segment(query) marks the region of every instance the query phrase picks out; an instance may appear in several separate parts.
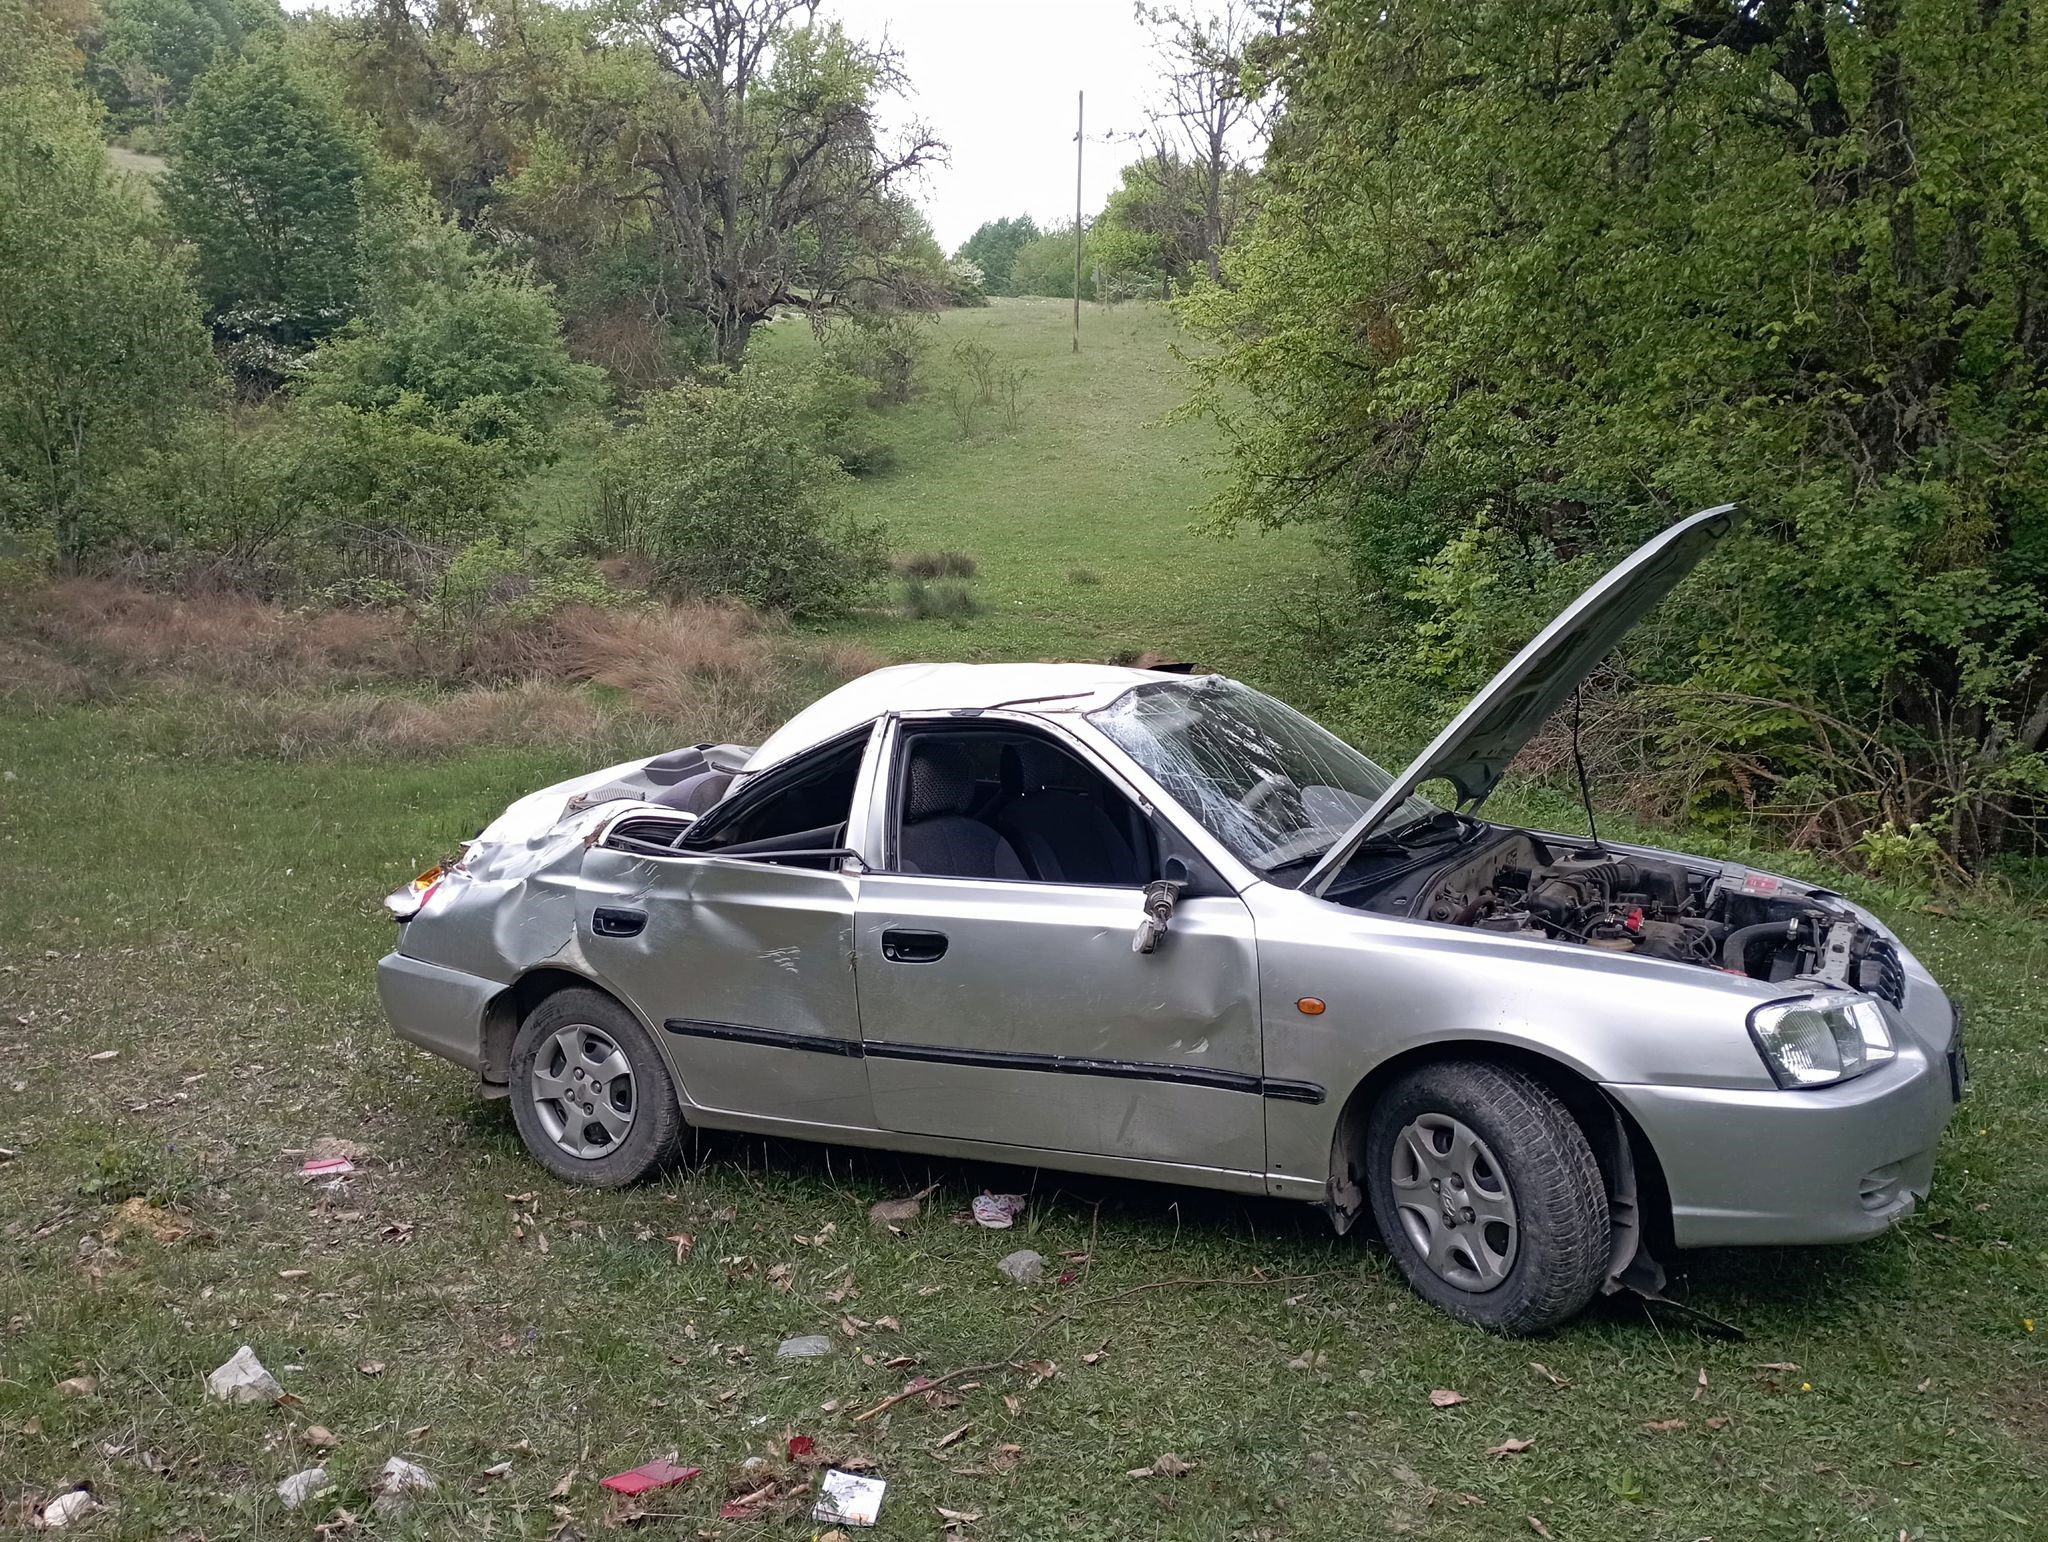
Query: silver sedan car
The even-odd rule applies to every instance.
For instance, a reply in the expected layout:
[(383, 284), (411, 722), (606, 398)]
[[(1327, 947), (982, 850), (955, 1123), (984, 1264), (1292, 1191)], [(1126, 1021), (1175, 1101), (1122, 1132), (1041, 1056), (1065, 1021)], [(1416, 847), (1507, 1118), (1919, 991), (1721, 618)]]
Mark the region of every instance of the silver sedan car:
[[(1833, 892), (1723, 861), (1485, 822), (1475, 812), (1520, 749), (1617, 639), (1735, 525), (1724, 507), (1678, 522), (1610, 572), (1539, 635), (1400, 776), (1273, 698), (1225, 678), (1078, 664), (910, 665), (880, 670), (823, 697), (757, 747), (698, 746), (603, 770), (520, 799), (445, 868), (424, 874), (388, 901), (403, 930), (379, 969), (382, 1000), (396, 1033), (475, 1072), (486, 1095), (510, 1097), (517, 1128), (539, 1162), (572, 1183), (622, 1185), (660, 1167), (693, 1125), (1191, 1184), (1315, 1203), (1342, 1232), (1368, 1215), (1416, 1291), (1455, 1317), (1506, 1333), (1552, 1328), (1606, 1289), (1658, 1290), (1672, 1248), (1865, 1239), (1907, 1214), (1929, 1189), (1938, 1141), (1966, 1080), (1957, 1016), (1940, 987), (1878, 919)], [(1438, 779), (1456, 789), (1455, 808), (1418, 795)]]

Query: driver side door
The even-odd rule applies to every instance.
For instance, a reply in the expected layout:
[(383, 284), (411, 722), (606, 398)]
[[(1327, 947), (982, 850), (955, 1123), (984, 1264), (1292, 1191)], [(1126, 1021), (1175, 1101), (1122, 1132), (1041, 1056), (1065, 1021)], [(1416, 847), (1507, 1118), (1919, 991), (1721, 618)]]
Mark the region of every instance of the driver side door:
[[(884, 1129), (1147, 1162), (1261, 1173), (1265, 1164), (1264, 1095), (1255, 943), (1250, 911), (1213, 873), (1189, 883), (1155, 952), (1133, 952), (1146, 881), (1159, 876), (1173, 843), (1159, 839), (1155, 818), (1076, 745), (1033, 725), (955, 720), (901, 723), (886, 747), (886, 834), (874, 868), (861, 881), (854, 922), (860, 965), (860, 1027), (876, 1121)], [(1103, 826), (1152, 833), (1117, 882), (1077, 882), (1046, 863), (1034, 875), (1026, 842), (1005, 837), (999, 766), (1004, 741), (1070, 762), (1065, 779), (1105, 803)], [(964, 764), (975, 787), (948, 796), (948, 840), (921, 848), (921, 863), (906, 859), (905, 819), (919, 814), (910, 787), (923, 756), (943, 753), (953, 771)]]

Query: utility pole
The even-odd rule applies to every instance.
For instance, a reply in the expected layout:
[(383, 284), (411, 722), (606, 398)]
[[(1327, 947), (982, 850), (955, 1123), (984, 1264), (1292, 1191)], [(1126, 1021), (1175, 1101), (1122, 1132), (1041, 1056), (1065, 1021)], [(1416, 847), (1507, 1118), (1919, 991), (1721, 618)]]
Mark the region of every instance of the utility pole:
[(1084, 93), (1077, 91), (1076, 173), (1075, 254), (1074, 272), (1072, 352), (1078, 354), (1080, 350), (1080, 326), (1083, 247), (1082, 208), (1082, 155), (1084, 143)]

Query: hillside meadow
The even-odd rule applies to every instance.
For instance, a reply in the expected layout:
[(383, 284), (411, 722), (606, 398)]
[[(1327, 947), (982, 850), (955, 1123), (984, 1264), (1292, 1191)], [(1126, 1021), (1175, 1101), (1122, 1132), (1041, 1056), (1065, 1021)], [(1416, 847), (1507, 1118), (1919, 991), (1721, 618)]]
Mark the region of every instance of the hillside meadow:
[[(77, 585), (8, 596), (0, 613), (0, 1179), (0, 1526), (62, 1487), (89, 1481), (102, 1505), (90, 1537), (723, 1537), (807, 1537), (788, 1436), (888, 1477), (878, 1537), (1263, 1539), (2025, 1538), (2048, 1512), (2048, 929), (1990, 890), (1965, 902), (1837, 879), (1883, 912), (1968, 1006), (1976, 1088), (1946, 1138), (1932, 1208), (1869, 1246), (1688, 1257), (1684, 1299), (1743, 1338), (1619, 1297), (1545, 1342), (1510, 1343), (1455, 1326), (1411, 1296), (1370, 1238), (1334, 1239), (1311, 1210), (1160, 1187), (706, 1135), (674, 1182), (612, 1194), (563, 1189), (523, 1156), (505, 1104), (480, 1101), (460, 1071), (394, 1043), (379, 1018), (370, 970), (392, 934), (377, 901), (525, 790), (607, 760), (710, 737), (752, 737), (829, 684), (887, 659), (1179, 656), (1216, 664), (1311, 702), (1275, 643), (1312, 622), (1320, 553), (1305, 534), (1206, 533), (1210, 448), (1199, 425), (1169, 419), (1184, 394), (1170, 318), (1146, 305), (1087, 311), (1077, 358), (1058, 302), (1019, 301), (945, 315), (918, 395), (880, 419), (891, 462), (852, 487), (859, 516), (886, 523), (895, 557), (971, 557), (971, 612), (922, 620), (903, 612), (900, 587), (830, 627), (791, 628), (723, 609), (565, 613), (500, 657), (459, 657), (389, 620)], [(963, 339), (1026, 371), (1015, 425), (999, 405), (961, 423), (949, 398)], [(245, 1343), (283, 1380), (288, 1406), (209, 1404), (201, 1380)], [(368, 1485), (394, 1453), (426, 1467), (439, 1487), (401, 1520), (372, 1516)], [(628, 1511), (595, 1480), (668, 1453), (703, 1474)], [(959, 1220), (984, 1187), (1029, 1196), (1016, 1230), (993, 1234)], [(286, 1515), (274, 1485), (323, 1460), (337, 1491), (308, 1515)], [(331, 1190), (295, 1176), (308, 1152), (342, 1141), (358, 1170)], [(1019, 1290), (994, 1265), (1020, 1246), (1054, 1259), (1057, 1280)], [(900, 1235), (870, 1226), (870, 1205), (931, 1189)], [(863, 1419), (908, 1378), (985, 1367)], [(777, 1362), (781, 1339), (817, 1331), (836, 1343), (825, 1360)], [(815, 346), (801, 324), (781, 321), (759, 343), (769, 357)], [(1571, 805), (1538, 787), (1518, 806), (1562, 823)], [(720, 1520), (723, 1502), (768, 1488), (746, 1518)]]

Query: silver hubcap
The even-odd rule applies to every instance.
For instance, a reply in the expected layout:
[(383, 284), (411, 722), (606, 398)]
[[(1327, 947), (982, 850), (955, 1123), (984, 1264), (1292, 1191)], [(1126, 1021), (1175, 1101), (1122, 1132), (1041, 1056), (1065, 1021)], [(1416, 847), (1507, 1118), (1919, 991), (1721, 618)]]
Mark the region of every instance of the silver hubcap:
[(590, 1025), (570, 1025), (558, 1031), (539, 1047), (533, 1063), (530, 1095), (542, 1127), (559, 1148), (583, 1160), (600, 1157), (617, 1148), (631, 1130), (636, 1110), (634, 1077), (626, 1056), (606, 1033)]
[(1500, 1285), (1514, 1266), (1520, 1233), (1512, 1194), (1490, 1148), (1474, 1131), (1450, 1115), (1426, 1112), (1403, 1129), (1395, 1141), (1390, 1164), (1393, 1194), (1406, 1235), (1431, 1270), (1445, 1281), (1466, 1291), (1485, 1292)]

